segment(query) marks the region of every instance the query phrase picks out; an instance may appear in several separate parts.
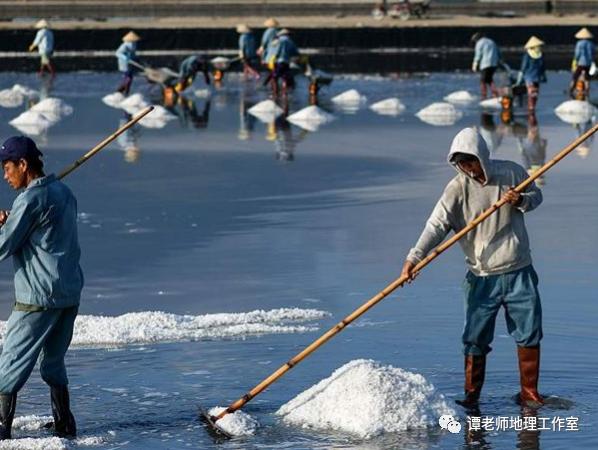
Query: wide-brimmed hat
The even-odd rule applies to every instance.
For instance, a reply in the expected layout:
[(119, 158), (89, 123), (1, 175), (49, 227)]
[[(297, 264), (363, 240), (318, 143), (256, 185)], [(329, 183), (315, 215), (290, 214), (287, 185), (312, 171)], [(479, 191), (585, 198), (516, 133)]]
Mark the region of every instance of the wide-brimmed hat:
[(593, 38), (593, 34), (585, 27), (583, 27), (575, 34), (575, 38), (580, 39), (591, 39)]
[(139, 35), (137, 35), (134, 31), (130, 31), (125, 35), (122, 37), (123, 42), (136, 42), (140, 40), (141, 39)]
[(35, 27), (36, 29), (49, 28), (49, 23), (44, 19), (40, 19), (35, 25)]
[(290, 34), (290, 30), (286, 28), (283, 29), (279, 31), (278, 30), (277, 36), (283, 36), (288, 35)]
[(279, 26), (279, 22), (275, 19), (271, 17), (269, 18), (267, 18), (264, 23), (264, 26), (269, 27), (277, 27)]
[(241, 34), (250, 32), (250, 28), (245, 24), (238, 24), (236, 27), (236, 31)]
[(544, 42), (535, 36), (532, 36), (527, 42), (524, 47), (525, 49), (529, 49), (537, 47), (539, 47), (545, 44)]

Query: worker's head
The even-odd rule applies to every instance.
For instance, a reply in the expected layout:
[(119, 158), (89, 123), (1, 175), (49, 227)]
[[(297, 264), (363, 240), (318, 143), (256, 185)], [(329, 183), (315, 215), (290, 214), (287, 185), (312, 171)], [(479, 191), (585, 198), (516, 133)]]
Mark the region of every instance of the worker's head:
[(267, 19), (266, 19), (264, 23), (264, 26), (268, 28), (275, 28), (279, 26), (279, 22), (275, 19), (271, 17)]
[(249, 27), (245, 24), (238, 24), (236, 27), (236, 29), (237, 33), (242, 34), (248, 33), (251, 31)]
[(455, 152), (451, 158), (451, 162), (457, 164), (462, 171), (466, 173), (473, 178), (477, 178), (484, 175), (483, 169), (479, 160), (476, 156), (470, 154)]
[(483, 37), (484, 37), (484, 34), (481, 32), (476, 32), (471, 36), (470, 41), (473, 45), (474, 44)]
[(136, 43), (141, 39), (139, 35), (133, 31), (129, 31), (128, 33), (123, 36), (122, 41), (126, 43)]
[(13, 136), (5, 141), (0, 148), (0, 158), (4, 173), (4, 178), (11, 187), (16, 190), (26, 187), (31, 180), (35, 178), (43, 175), (43, 162), (41, 159), (42, 154), (37, 147), (35, 143), (31, 138), (24, 136)]

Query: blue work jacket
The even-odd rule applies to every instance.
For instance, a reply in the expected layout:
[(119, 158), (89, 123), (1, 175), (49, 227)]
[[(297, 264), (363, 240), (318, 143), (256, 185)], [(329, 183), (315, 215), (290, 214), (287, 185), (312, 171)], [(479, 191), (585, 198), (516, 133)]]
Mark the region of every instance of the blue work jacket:
[(252, 33), (242, 33), (239, 38), (239, 48), (241, 56), (245, 59), (254, 59), (256, 56), (256, 50), (255, 39)]
[(590, 40), (586, 39), (582, 39), (577, 42), (575, 49), (575, 54), (574, 59), (577, 61), (577, 65), (580, 66), (590, 67), (594, 59), (595, 48), (594, 43)]
[(483, 37), (478, 40), (475, 46), (474, 62), (478, 64), (479, 71), (491, 67), (497, 67), (500, 60), (500, 52), (496, 43), (489, 38)]
[(15, 199), (6, 223), (0, 228), (0, 261), (12, 256), (15, 270), (15, 298), (18, 303), (51, 309), (71, 307), (79, 305), (84, 279), (79, 263), (80, 257), (77, 228), (77, 202), (70, 189), (52, 174), (34, 180)]
[(135, 42), (123, 42), (119, 47), (115, 53), (118, 60), (118, 70), (122, 72), (127, 72), (130, 70), (129, 63), (131, 60), (135, 60), (136, 56), (136, 48), (137, 46)]
[(538, 58), (533, 58), (526, 52), (523, 57), (520, 70), (523, 78), (526, 84), (535, 83), (542, 83), (546, 82), (545, 65), (543, 55)]
[(289, 63), (293, 57), (299, 56), (299, 52), (296, 46), (292, 40), (287, 36), (280, 36), (276, 56), (276, 63)]
[(41, 55), (47, 55), (52, 56), (54, 49), (54, 37), (53, 33), (50, 29), (46, 28), (41, 28), (37, 33), (32, 44), (32, 45), (37, 46), (38, 52)]

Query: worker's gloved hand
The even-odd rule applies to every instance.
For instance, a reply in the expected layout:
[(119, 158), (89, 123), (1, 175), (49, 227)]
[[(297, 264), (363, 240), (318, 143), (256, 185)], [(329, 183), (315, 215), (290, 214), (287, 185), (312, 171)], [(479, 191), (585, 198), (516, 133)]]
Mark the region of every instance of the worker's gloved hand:
[(478, 64), (475, 62), (472, 63), (472, 69), (471, 67), (472, 72), (477, 72), (478, 68)]
[(512, 186), (503, 196), (503, 199), (508, 203), (514, 206), (518, 206), (522, 203), (523, 198), (520, 193), (516, 192)]
[(410, 261), (406, 260), (403, 265), (401, 276), (402, 277), (406, 277), (409, 283), (417, 276), (417, 273), (414, 273), (413, 270), (415, 266), (415, 264)]
[(4, 225), (7, 220), (10, 213), (10, 211), (6, 210), (0, 210), (0, 226)]

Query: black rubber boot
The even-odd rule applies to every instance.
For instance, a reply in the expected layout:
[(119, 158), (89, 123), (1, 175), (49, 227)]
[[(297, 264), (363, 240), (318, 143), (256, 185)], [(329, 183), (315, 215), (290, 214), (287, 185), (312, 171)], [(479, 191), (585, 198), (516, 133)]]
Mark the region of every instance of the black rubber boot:
[(69, 391), (66, 385), (64, 386), (51, 386), (51, 402), (54, 421), (54, 432), (56, 436), (66, 438), (76, 438), (76, 424), (75, 419), (70, 409)]
[(17, 394), (0, 394), (0, 440), (4, 440), (12, 438), (11, 434), (12, 424), (15, 412)]

